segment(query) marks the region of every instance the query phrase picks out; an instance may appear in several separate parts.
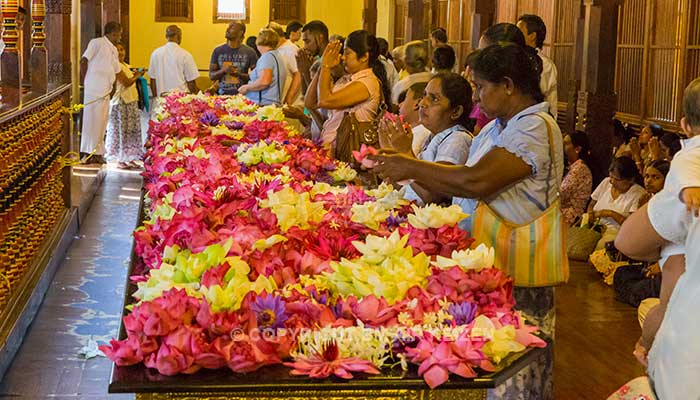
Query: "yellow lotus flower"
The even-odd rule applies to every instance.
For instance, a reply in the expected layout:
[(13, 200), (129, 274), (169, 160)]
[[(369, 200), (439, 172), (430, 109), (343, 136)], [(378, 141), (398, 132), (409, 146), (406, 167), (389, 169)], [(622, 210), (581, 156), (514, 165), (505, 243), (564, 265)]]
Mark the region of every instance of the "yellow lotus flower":
[(377, 230), (381, 222), (383, 222), (390, 216), (390, 212), (376, 202), (367, 202), (362, 204), (354, 204), (351, 209), (352, 214), (351, 221), (364, 225), (372, 229)]
[(461, 251), (453, 251), (450, 258), (443, 257), (438, 255), (434, 264), (440, 268), (444, 269), (448, 269), (454, 266), (458, 266), (464, 270), (475, 270), (479, 271), (485, 268), (489, 268), (493, 267), (495, 258), (494, 249), (483, 244), (481, 244), (475, 249), (468, 249)]
[(276, 121), (280, 122), (285, 120), (285, 117), (282, 108), (272, 105), (261, 107), (257, 109), (256, 116), (258, 120), (265, 121)]
[(223, 135), (231, 138), (237, 140), (241, 140), (244, 136), (244, 132), (241, 130), (232, 130), (222, 124), (215, 127), (211, 127), (211, 135)]
[(409, 236), (400, 237), (398, 232), (394, 232), (389, 238), (385, 238), (369, 235), (364, 243), (360, 242), (353, 242), (354, 246), (363, 254), (360, 258), (351, 260), (343, 259), (339, 262), (331, 262), (332, 272), (324, 274), (332, 285), (329, 285), (332, 292), (345, 296), (352, 295), (363, 297), (373, 294), (378, 297), (384, 297), (390, 305), (404, 298), (408, 290), (415, 285), (424, 287), (430, 274), (429, 257), (422, 253), (414, 256), (411, 246), (405, 247)]
[(302, 229), (311, 229), (310, 223), (315, 223), (320, 221), (326, 213), (322, 202), (311, 202), (309, 192), (299, 194), (289, 187), (286, 187), (278, 192), (268, 192), (268, 199), (259, 201), (259, 205), (264, 208), (270, 208), (277, 218), (280, 229), (285, 232), (293, 226), (297, 226)]
[(159, 269), (153, 269), (149, 271), (149, 277), (147, 282), (137, 282), (137, 290), (133, 296), (141, 301), (151, 301), (161, 297), (163, 292), (167, 291), (174, 288), (179, 289), (185, 289), (188, 295), (196, 297), (201, 297), (198, 290), (200, 286), (199, 282), (188, 282), (178, 279), (177, 268), (173, 265), (166, 263), (162, 263)]
[(285, 242), (289, 239), (281, 235), (276, 234), (271, 236), (266, 239), (261, 239), (255, 242), (252, 246), (253, 249), (259, 251), (263, 251), (273, 246), (278, 243)]
[(214, 312), (229, 311), (237, 311), (241, 306), (243, 300), (248, 293), (253, 291), (258, 294), (264, 291), (272, 294), (277, 288), (274, 279), (260, 275), (255, 282), (251, 282), (245, 277), (230, 280), (223, 288), (221, 285), (213, 285), (209, 287), (201, 287), (200, 291)]
[(357, 171), (351, 168), (347, 163), (341, 162), (336, 170), (329, 172), (329, 175), (337, 182), (349, 182), (355, 180), (357, 176)]
[(453, 205), (449, 207), (444, 207), (434, 204), (430, 204), (421, 208), (416, 205), (413, 205), (414, 214), (408, 214), (408, 223), (415, 227), (420, 229), (439, 228), (446, 225), (451, 226), (455, 225), (460, 221), (469, 216), (462, 212), (460, 205)]
[(254, 112), (258, 107), (257, 105), (249, 103), (246, 99), (246, 97), (242, 95), (236, 95), (234, 96), (230, 96), (225, 100), (224, 104), (224, 108), (230, 110), (239, 110), (245, 112)]
[(475, 320), (471, 335), (483, 337), (490, 340), (481, 348), (486, 356), (494, 360), (495, 363), (498, 363), (509, 354), (512, 353), (523, 351), (526, 347), (515, 340), (516, 331), (514, 325), (507, 325), (497, 330), (491, 319), (483, 315), (479, 315)]
[(282, 148), (278, 149), (275, 143), (266, 144), (265, 142), (259, 142), (252, 145), (238, 147), (236, 154), (238, 161), (246, 165), (254, 165), (264, 161), (267, 164), (275, 164), (284, 162), (290, 159), (290, 155)]
[(366, 190), (366, 193), (370, 196), (374, 197), (377, 199), (383, 198), (384, 197), (390, 193), (394, 191), (394, 187), (390, 184), (385, 182), (382, 182), (376, 189)]
[(339, 194), (347, 192), (347, 188), (343, 188), (336, 186), (334, 186), (324, 182), (316, 182), (313, 186), (309, 192), (312, 198), (319, 194), (324, 194), (328, 193)]

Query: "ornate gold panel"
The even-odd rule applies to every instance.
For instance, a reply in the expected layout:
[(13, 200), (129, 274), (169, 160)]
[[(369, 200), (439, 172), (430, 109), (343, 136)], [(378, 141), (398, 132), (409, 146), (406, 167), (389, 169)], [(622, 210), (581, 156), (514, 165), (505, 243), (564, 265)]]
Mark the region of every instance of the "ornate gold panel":
[(275, 391), (216, 393), (136, 393), (136, 400), (254, 400), (378, 400), (487, 400), (487, 389), (463, 389), (427, 390), (399, 390), (395, 389), (363, 390), (352, 389), (350, 390), (322, 391), (291, 391), (287, 392)]

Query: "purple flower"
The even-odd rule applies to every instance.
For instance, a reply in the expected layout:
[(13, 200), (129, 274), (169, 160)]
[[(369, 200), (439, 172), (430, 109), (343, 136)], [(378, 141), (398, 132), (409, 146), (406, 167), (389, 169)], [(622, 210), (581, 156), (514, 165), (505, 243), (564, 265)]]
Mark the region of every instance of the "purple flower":
[(245, 125), (245, 123), (238, 121), (228, 121), (223, 124), (229, 129), (236, 130), (244, 129), (243, 128)]
[(407, 217), (402, 217), (399, 215), (392, 212), (386, 220), (387, 224), (387, 228), (391, 229), (392, 228), (396, 228), (400, 226), (403, 223), (407, 221)]
[(219, 120), (219, 119), (213, 111), (205, 111), (199, 119), (203, 124), (211, 126), (218, 126), (220, 121)]
[(279, 296), (274, 296), (268, 295), (264, 297), (258, 296), (255, 301), (251, 306), (251, 310), (255, 312), (257, 317), (257, 322), (260, 327), (276, 329), (284, 327), (284, 323), (288, 318), (285, 311), (285, 304)]
[(456, 304), (451, 304), (448, 309), (448, 313), (453, 316), (456, 325), (465, 325), (470, 323), (474, 319), (477, 309), (476, 304), (469, 302), (464, 302)]

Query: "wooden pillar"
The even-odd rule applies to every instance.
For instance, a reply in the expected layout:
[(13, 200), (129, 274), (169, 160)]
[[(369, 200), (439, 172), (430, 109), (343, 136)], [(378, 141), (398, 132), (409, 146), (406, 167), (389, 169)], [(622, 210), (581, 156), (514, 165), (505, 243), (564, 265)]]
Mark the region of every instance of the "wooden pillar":
[(45, 46), (48, 50), (48, 84), (56, 84), (70, 82), (71, 78), (71, 61), (70, 57), (71, 29), (70, 19), (71, 9), (71, 0), (47, 0), (45, 5), (46, 9), (45, 30), (47, 32)]
[(470, 46), (472, 50), (477, 49), (481, 35), (487, 28), (494, 24), (496, 11), (496, 0), (472, 0), (471, 10), (473, 10), (470, 37)]
[(44, 44), (46, 40), (46, 36), (44, 30), (44, 24), (46, 13), (45, 4), (44, 0), (32, 0), (31, 14), (32, 28), (32, 46), (30, 59), (31, 73), (31, 90), (33, 94), (43, 94), (47, 93), (48, 85), (48, 59), (47, 50)]
[(577, 130), (585, 131), (589, 137), (591, 144), (594, 162), (591, 167), (596, 183), (607, 175), (607, 170), (611, 157), (611, 144), (613, 133), (613, 125), (612, 121), (615, 114), (617, 98), (614, 89), (617, 25), (619, 0), (583, 0), (584, 13), (583, 32), (581, 36), (581, 59), (575, 63), (581, 65), (580, 72), (580, 88), (577, 94), (575, 118), (575, 125)]
[(408, 0), (408, 14), (406, 26), (406, 42), (414, 40), (423, 40), (427, 38), (428, 31), (425, 25), (425, 7), (424, 0)]
[(377, 15), (377, 0), (364, 0), (363, 17), (363, 29), (369, 32), (373, 35), (376, 35)]
[(0, 57), (0, 85), (2, 88), (2, 109), (5, 110), (14, 108), (19, 106), (21, 101), (20, 70), (20, 57), (18, 49), (18, 45), (19, 35), (17, 29), (16, 19), (18, 11), (18, 0), (2, 0), (1, 5), (3, 25), (4, 29), (2, 35), (2, 39), (6, 46)]

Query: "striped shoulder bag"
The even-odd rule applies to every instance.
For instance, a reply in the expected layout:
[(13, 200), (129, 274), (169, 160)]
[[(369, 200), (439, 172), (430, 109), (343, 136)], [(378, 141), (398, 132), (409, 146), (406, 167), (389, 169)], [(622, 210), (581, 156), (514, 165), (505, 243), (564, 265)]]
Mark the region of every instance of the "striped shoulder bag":
[(548, 134), (550, 158), (550, 166), (547, 181), (546, 203), (549, 207), (534, 221), (524, 224), (514, 224), (503, 218), (484, 201), (480, 201), (474, 213), (472, 235), (476, 240), (475, 245), (482, 243), (495, 249), (495, 266), (513, 277), (515, 286), (530, 287), (554, 286), (567, 282), (569, 277), (569, 265), (567, 256), (566, 231), (560, 207), (560, 201), (558, 197), (550, 204), (549, 199), (550, 179), (553, 172), (554, 154), (552, 130), (548, 121), (540, 115), (536, 114), (545, 121)]

